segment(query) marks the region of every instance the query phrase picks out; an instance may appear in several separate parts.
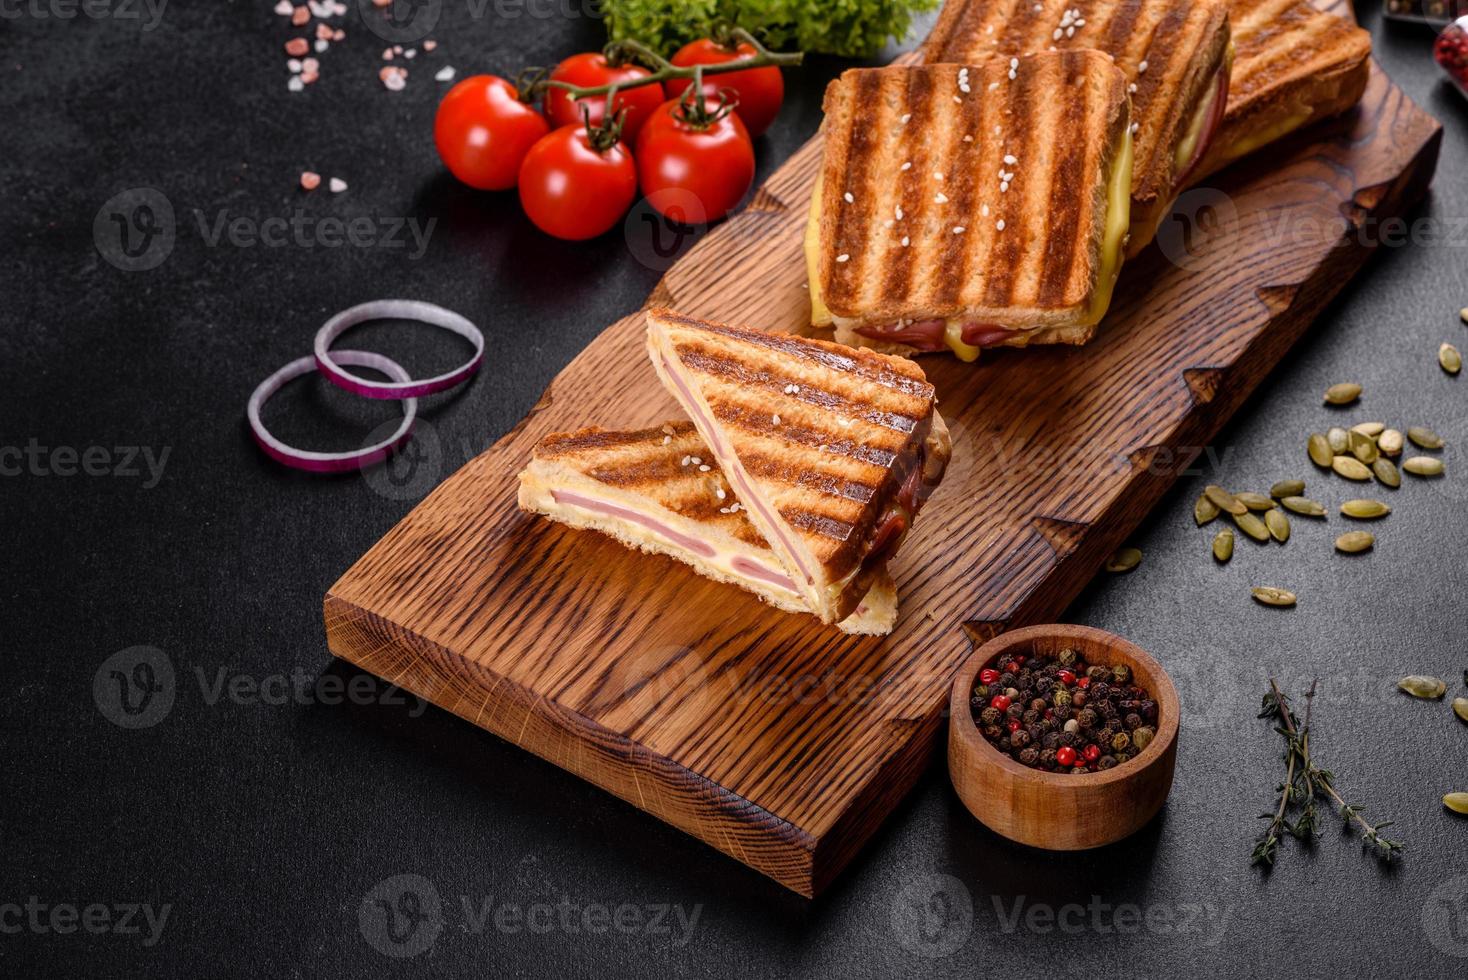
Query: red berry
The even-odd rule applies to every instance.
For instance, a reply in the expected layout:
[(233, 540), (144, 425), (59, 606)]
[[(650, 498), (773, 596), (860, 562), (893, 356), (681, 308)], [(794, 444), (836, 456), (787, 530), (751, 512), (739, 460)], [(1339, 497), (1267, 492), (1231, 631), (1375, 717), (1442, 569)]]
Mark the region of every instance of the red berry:
[(1088, 744), (1083, 751), (1083, 755), (1088, 762), (1093, 762), (1100, 758), (1101, 752), (1100, 747), (1094, 744)]
[(1065, 767), (1070, 767), (1075, 763), (1076, 757), (1076, 752), (1071, 746), (1062, 746), (1056, 750), (1056, 761), (1058, 765)]
[(1048, 708), (1044, 710), (1043, 719), (1049, 720), (1053, 718), (1054, 714), (1053, 709)]
[(990, 706), (1002, 711), (1007, 710), (1011, 703), (1011, 699), (1007, 695), (999, 694), (992, 697), (990, 701)]
[(1014, 719), (1010, 719), (1007, 723), (1008, 730), (1012, 732), (1017, 731), (1021, 726), (1020, 720)]
[(979, 679), (982, 684), (992, 684), (996, 682), (1000, 675), (998, 671), (992, 668), (983, 668), (979, 674)]
[(1025, 655), (1014, 655), (1013, 660), (1016, 665), (1023, 665), (1027, 658)]
[(1080, 688), (1085, 689), (1089, 688), (1093, 680), (1088, 676), (1083, 676), (1078, 679), (1076, 683)]
[(1061, 682), (1066, 685), (1073, 685), (1076, 681), (1076, 675), (1071, 671), (1063, 669), (1058, 672), (1058, 677)]

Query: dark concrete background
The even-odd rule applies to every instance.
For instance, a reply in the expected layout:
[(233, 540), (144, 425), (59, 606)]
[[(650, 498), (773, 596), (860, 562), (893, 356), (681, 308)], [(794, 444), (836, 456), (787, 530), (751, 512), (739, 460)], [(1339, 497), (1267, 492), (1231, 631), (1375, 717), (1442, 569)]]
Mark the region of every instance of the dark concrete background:
[[(1439, 805), (1443, 792), (1468, 789), (1468, 731), (1443, 705), (1408, 701), (1392, 685), (1406, 672), (1436, 673), (1463, 693), (1467, 515), (1461, 452), (1468, 439), (1468, 380), (1446, 378), (1433, 357), (1443, 339), (1468, 347), (1456, 310), (1468, 303), (1468, 107), (1430, 63), (1430, 32), (1365, 15), (1389, 73), (1447, 127), (1435, 187), (1415, 218), (1441, 222), (1450, 242), (1382, 250), (1137, 534), (1147, 560), (1133, 575), (1096, 582), (1066, 618), (1123, 633), (1164, 660), (1187, 702), (1175, 789), (1161, 817), (1133, 839), (1092, 854), (1048, 855), (1008, 844), (974, 823), (936, 766), (824, 898), (810, 903), (604, 793), (439, 710), (397, 700), (378, 682), (330, 660), (322, 636), (320, 597), (333, 580), (439, 479), (518, 421), (552, 377), (601, 327), (638, 306), (660, 274), (636, 234), (571, 245), (537, 235), (510, 196), (470, 193), (442, 175), (429, 136), (440, 64), (505, 73), (600, 44), (600, 25), (582, 16), (505, 19), (480, 5), (445, 2), (434, 55), (419, 55), (406, 92), (387, 94), (375, 78), (381, 44), (351, 14), (315, 88), (289, 96), (280, 45), (290, 33), (265, 1), (167, 6), (159, 22), (21, 17), (0, 20), (0, 271), (0, 446), (96, 447), (95, 476), (25, 473), (0, 479), (4, 785), (0, 797), (0, 971), (9, 976), (392, 975), (422, 969), (503, 976), (748, 975), (1276, 975), (1289, 964), (1312, 975), (1462, 975), (1468, 958), (1468, 824)], [(242, 408), (256, 381), (307, 350), (314, 329), (330, 311), (387, 294), (438, 300), (486, 326), (491, 368), (464, 390), (424, 405), (438, 447), (413, 479), (303, 477), (271, 464), (249, 443)], [(1190, 503), (1207, 481), (1254, 489), (1300, 474), (1331, 507), (1358, 492), (1316, 475), (1304, 458), (1304, 435), (1338, 418), (1432, 425), (1449, 438), (1447, 480), (1404, 486), (1373, 554), (1346, 561), (1329, 548), (1343, 521), (1297, 525), (1287, 548), (1240, 544), (1232, 565), (1215, 568)], [(1248, 854), (1279, 777), (1277, 738), (1253, 715), (1269, 672), (1297, 691), (1317, 675), (1316, 746), (1347, 792), (1409, 843), (1405, 861), (1385, 871), (1330, 822), (1312, 852), (1289, 843), (1272, 875), (1248, 867)], [(196, 219), (288, 217), (298, 208), (309, 218), (436, 219), (427, 248), (210, 245)], [(114, 194), (151, 186), (174, 210), (175, 243), (158, 269), (125, 273), (100, 256), (93, 222)], [(396, 412), (315, 383), (292, 386), (271, 408), (278, 433), (307, 445), (352, 448)], [(844, 64), (820, 57), (790, 76), (788, 108), (757, 148), (763, 177), (817, 127), (822, 86)], [(138, 730), (115, 725), (112, 670), (142, 645), (175, 675)], [(427, 375), (464, 353), (436, 333), (377, 325), (355, 339)], [(376, 900), (434, 891), (442, 903), (402, 945), (382, 931)], [(1347, 377), (1367, 387), (1360, 409), (1329, 415), (1318, 393)], [(1261, 582), (1295, 588), (1302, 605), (1286, 613), (1254, 606), (1246, 589)], [(277, 705), (249, 693), (295, 673), (320, 685)], [(295, 177), (308, 168), (349, 180), (346, 195), (300, 194)], [(156, 943), (134, 903), (169, 912)], [(94, 903), (92, 930), (54, 931)], [(358, 683), (345, 705), (309, 693)]]

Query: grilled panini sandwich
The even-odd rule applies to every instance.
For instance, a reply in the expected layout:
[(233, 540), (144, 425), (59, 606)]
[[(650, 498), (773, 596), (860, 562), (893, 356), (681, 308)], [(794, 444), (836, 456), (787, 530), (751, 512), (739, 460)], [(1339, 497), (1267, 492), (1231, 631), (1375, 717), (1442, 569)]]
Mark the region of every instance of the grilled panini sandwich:
[(661, 310), (648, 312), (648, 350), (659, 376), (691, 419), (748, 516), (778, 558), (808, 609), (828, 624), (850, 616), (881, 575), (929, 494), (941, 479), (951, 451), (947, 431), (935, 408), (934, 391), (919, 367), (908, 361), (830, 343), (711, 323)]
[(983, 67), (968, 68), (950, 64), (847, 70), (825, 93), (824, 162), (813, 200), (806, 239), (813, 324), (834, 326), (838, 342), (894, 353), (949, 350), (970, 361), (986, 346), (1087, 342), (1110, 302), (1128, 226), (1133, 148), (1125, 77), (1102, 53), (1077, 51), (987, 61)]
[(1134, 255), (1153, 238), (1156, 228), (1206, 150), (1212, 133), (1222, 119), (1229, 82), (1230, 37), (1227, 0), (973, 0), (949, 0), (922, 50), (926, 62), (975, 65), (996, 56), (1002, 60), (1036, 51), (1091, 49), (1107, 54), (1125, 75), (1132, 101), (1131, 114), (1135, 134), (1130, 237), (1126, 255)]
[(1231, 22), (1236, 51), (1224, 120), (1208, 152), (1192, 177), (1195, 183), (1229, 163), (1318, 120), (1338, 115), (1355, 105), (1363, 95), (1370, 73), (1371, 35), (1342, 17), (1316, 9), (1306, 0), (1230, 0)]
[[(601, 531), (631, 548), (674, 557), (710, 579), (743, 587), (786, 612), (810, 612), (802, 596), (745, 511), (691, 423), (684, 421), (630, 433), (593, 428), (547, 436), (536, 447), (530, 464), (520, 475), (519, 507), (577, 528)], [(838, 625), (849, 633), (887, 634), (896, 620), (896, 596), (891, 577), (883, 569), (852, 614)]]

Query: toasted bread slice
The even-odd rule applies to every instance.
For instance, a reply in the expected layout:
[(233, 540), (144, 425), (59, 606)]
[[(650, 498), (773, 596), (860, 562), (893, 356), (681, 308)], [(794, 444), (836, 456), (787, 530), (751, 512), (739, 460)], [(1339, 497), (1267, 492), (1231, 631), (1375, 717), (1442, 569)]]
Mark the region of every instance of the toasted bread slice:
[(983, 346), (1087, 341), (1109, 304), (1128, 224), (1131, 148), (1125, 78), (1103, 54), (1075, 50), (988, 62), (977, 69), (950, 64), (849, 70), (828, 87), (825, 102), (825, 154), (808, 236), (813, 323), (836, 327), (836, 340), (855, 346), (900, 345), (894, 350), (950, 350), (971, 361)]
[(1343, 113), (1360, 101), (1370, 75), (1371, 35), (1342, 17), (1316, 9), (1306, 0), (1231, 0), (1231, 21), (1236, 52), (1224, 120), (1208, 152), (1193, 176), (1194, 183), (1248, 154), (1314, 122)]
[(812, 612), (829, 624), (849, 617), (895, 550), (927, 496), (939, 482), (951, 451), (946, 430), (934, 409), (934, 390), (912, 362), (824, 342), (707, 322), (662, 310), (648, 311), (648, 350), (661, 380), (688, 413), (751, 520), (777, 556)]
[[(798, 614), (810, 611), (782, 565), (753, 525), (691, 422), (679, 421), (648, 429), (624, 432), (593, 428), (548, 435), (535, 447), (531, 461), (520, 475), (519, 507), (574, 527), (599, 531), (634, 549), (677, 558), (707, 578), (744, 588), (778, 608)], [(838, 625), (844, 632), (862, 634), (887, 634), (896, 620), (897, 601), (894, 583), (884, 568), (852, 614)]]
[(1073, 7), (1073, 0), (949, 0), (922, 49), (927, 63), (977, 64), (994, 57), (1005, 59), (1039, 51), (1091, 49), (1107, 54), (1124, 74), (1131, 93), (1131, 120), (1135, 133), (1130, 236), (1126, 255), (1135, 255), (1149, 242), (1196, 162), (1202, 158), (1211, 130), (1221, 118), (1229, 71), (1228, 0), (1113, 0)]

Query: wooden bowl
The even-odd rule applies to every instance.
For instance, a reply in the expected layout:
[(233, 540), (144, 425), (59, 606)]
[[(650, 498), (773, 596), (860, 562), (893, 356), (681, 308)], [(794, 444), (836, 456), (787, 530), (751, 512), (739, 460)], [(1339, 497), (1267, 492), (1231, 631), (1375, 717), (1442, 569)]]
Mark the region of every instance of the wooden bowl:
[[(1153, 658), (1131, 643), (1106, 631), (1083, 626), (1047, 625), (1008, 631), (980, 647), (960, 669), (951, 692), (948, 762), (953, 785), (966, 806), (985, 826), (1014, 841), (1049, 850), (1083, 850), (1115, 842), (1137, 831), (1155, 815), (1167, 797), (1173, 780), (1179, 713), (1179, 696), (1167, 675)], [(1103, 772), (1083, 774), (1055, 773), (1023, 766), (988, 743), (973, 718), (970, 701), (979, 670), (1005, 653), (1056, 653), (1067, 648), (1075, 650), (1088, 665), (1128, 665), (1137, 684), (1151, 693), (1158, 706), (1155, 739), (1133, 759)]]

